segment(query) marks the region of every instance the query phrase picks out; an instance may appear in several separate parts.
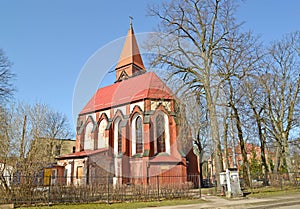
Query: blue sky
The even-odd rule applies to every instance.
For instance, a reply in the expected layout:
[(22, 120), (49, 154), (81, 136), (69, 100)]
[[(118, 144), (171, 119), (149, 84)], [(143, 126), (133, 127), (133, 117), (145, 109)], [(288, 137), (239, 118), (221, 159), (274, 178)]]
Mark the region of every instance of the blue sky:
[[(133, 22), (135, 33), (152, 32), (157, 24), (157, 19), (146, 16), (146, 5), (159, 1), (151, 0), (106, 1), (96, 0), (28, 0), (24, 1), (12, 0), (0, 0), (0, 46), (13, 63), (12, 71), (18, 75), (15, 83), (17, 88), (16, 99), (29, 103), (41, 102), (47, 104), (55, 110), (65, 113), (71, 122), (73, 121), (72, 105), (74, 89), (79, 75), (86, 62), (97, 51), (116, 39), (126, 35), (129, 25), (129, 15), (134, 17)], [(244, 29), (252, 31), (262, 36), (261, 40), (266, 43), (279, 38), (286, 33), (295, 31), (300, 29), (300, 0), (249, 0), (242, 3), (237, 12), (238, 21), (245, 21)], [(98, 70), (103, 70), (100, 65)]]

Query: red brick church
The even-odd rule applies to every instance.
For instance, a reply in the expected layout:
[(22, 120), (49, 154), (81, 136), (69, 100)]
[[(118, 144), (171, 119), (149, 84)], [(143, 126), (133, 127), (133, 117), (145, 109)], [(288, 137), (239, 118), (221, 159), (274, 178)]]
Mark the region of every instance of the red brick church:
[(188, 158), (180, 151), (181, 147), (178, 142), (180, 123), (175, 109), (176, 105), (176, 98), (172, 92), (160, 78), (153, 72), (147, 72), (142, 60), (132, 26), (131, 24), (116, 69), (116, 80), (114, 84), (99, 89), (78, 115), (76, 142), (76, 152), (58, 157), (58, 165), (63, 166), (67, 184), (88, 184), (100, 180), (100, 176), (113, 175), (115, 184), (133, 183), (146, 184), (151, 177), (159, 175), (172, 176), (181, 176), (179, 182), (186, 182), (188, 173), (196, 174), (198, 170), (196, 157), (191, 153)]

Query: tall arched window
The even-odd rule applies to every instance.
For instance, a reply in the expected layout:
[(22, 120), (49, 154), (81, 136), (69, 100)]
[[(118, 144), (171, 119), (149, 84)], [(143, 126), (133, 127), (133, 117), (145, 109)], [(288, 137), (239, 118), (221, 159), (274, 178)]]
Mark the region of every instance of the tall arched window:
[(142, 153), (143, 151), (143, 136), (142, 125), (142, 121), (141, 117), (137, 117), (136, 122), (136, 128), (135, 126), (136, 130), (136, 153)]
[(114, 124), (114, 153), (116, 155), (120, 154), (122, 150), (122, 135), (121, 118), (119, 117), (115, 119)]
[(166, 152), (165, 135), (165, 123), (163, 115), (158, 115), (156, 118), (156, 135), (157, 151), (158, 153), (165, 152)]
[(105, 135), (105, 130), (107, 126), (107, 122), (104, 118), (103, 121), (102, 119), (99, 125), (98, 136), (98, 149), (103, 148), (108, 148), (108, 136)]
[(119, 122), (118, 125), (118, 154), (122, 152), (122, 131), (121, 122)]
[(94, 141), (92, 137), (92, 134), (93, 126), (92, 122), (89, 122), (86, 126), (85, 130), (84, 143), (84, 150), (93, 150), (94, 148)]

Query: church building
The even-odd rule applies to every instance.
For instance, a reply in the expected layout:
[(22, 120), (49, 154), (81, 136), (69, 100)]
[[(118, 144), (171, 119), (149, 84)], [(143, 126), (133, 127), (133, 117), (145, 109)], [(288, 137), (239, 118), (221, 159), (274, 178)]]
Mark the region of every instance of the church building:
[[(65, 155), (58, 157), (58, 165), (63, 166), (67, 184), (80, 185), (103, 181), (102, 177), (111, 176), (115, 184), (150, 184), (152, 177), (161, 176), (181, 176), (175, 180), (179, 183), (186, 182), (189, 173), (195, 174), (198, 170), (196, 157), (192, 154), (189, 159), (183, 153), (178, 139), (180, 130), (180, 119), (177, 114), (177, 100), (174, 94), (162, 80), (153, 72), (147, 72), (142, 59), (131, 23), (118, 63), (115, 68), (116, 79), (113, 84), (99, 89), (88, 102), (78, 115), (75, 153)], [(164, 182), (168, 184), (169, 178), (165, 178)]]

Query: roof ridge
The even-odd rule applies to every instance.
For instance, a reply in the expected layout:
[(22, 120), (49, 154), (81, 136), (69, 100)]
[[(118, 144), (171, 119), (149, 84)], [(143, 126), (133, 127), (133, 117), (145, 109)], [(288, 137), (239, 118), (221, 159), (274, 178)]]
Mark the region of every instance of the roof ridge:
[(148, 98), (149, 99), (174, 99), (174, 94), (162, 80), (153, 72), (146, 72), (146, 73), (118, 82), (111, 85), (100, 88), (97, 91), (87, 103), (84, 107), (79, 114), (81, 115), (114, 107), (135, 101)]

